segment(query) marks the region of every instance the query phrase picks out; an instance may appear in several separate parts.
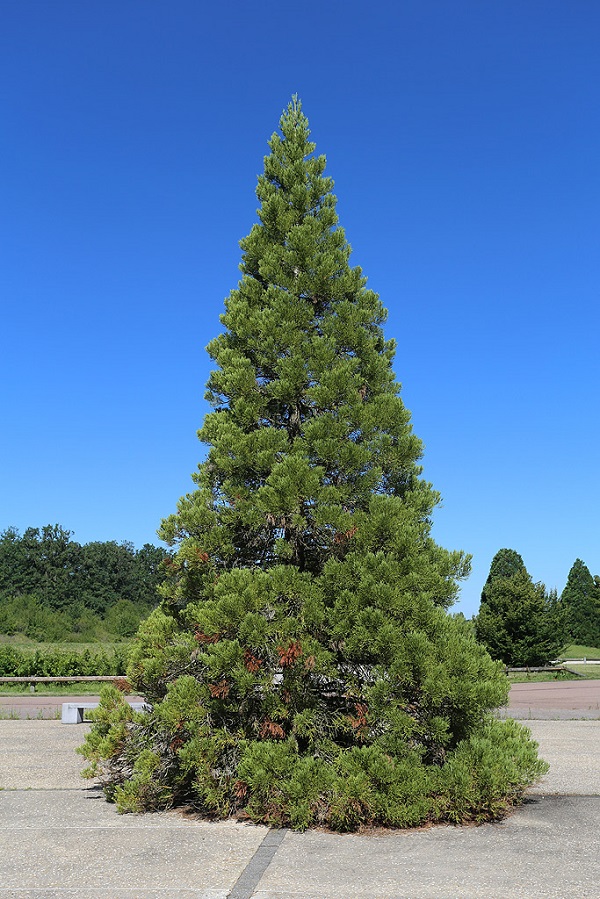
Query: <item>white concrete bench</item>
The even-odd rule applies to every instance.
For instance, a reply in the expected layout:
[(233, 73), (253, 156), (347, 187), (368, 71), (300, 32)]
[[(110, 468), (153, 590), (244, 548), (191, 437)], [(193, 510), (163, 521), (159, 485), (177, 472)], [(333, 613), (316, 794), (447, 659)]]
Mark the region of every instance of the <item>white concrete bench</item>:
[[(62, 703), (62, 711), (61, 722), (67, 724), (79, 724), (84, 722), (85, 711), (88, 709), (93, 709), (98, 707), (100, 703), (98, 701), (92, 702), (81, 702), (70, 702)], [(133, 710), (142, 711), (148, 707), (146, 703), (142, 702), (128, 702)]]

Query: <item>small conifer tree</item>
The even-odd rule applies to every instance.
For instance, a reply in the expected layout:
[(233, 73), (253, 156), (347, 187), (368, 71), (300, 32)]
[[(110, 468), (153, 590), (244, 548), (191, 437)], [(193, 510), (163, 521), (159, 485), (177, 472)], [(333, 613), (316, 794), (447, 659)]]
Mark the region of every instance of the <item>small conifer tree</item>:
[(586, 646), (596, 647), (600, 645), (600, 593), (596, 582), (589, 569), (581, 559), (576, 559), (569, 572), (566, 585), (561, 595), (561, 601), (567, 617), (567, 628), (572, 642)]
[(519, 667), (544, 665), (557, 656), (565, 641), (564, 614), (554, 591), (547, 592), (544, 584), (533, 582), (520, 555), (512, 549), (500, 549), (492, 561), (490, 571), (482, 592), (480, 609), (475, 619), (475, 632), (478, 640), (486, 647), (492, 658), (501, 660), (505, 665)]
[(139, 631), (128, 676), (151, 704), (146, 714), (132, 714), (114, 690), (107, 690), (83, 752), (121, 810), (144, 810), (186, 801), (207, 816), (248, 816), (254, 821), (302, 828), (316, 824), (346, 830), (365, 824), (404, 826), (433, 821), (487, 820), (499, 816), (545, 768), (527, 732), (517, 723), (496, 721), (489, 712), (507, 700), (507, 683), (501, 669), (475, 641), (468, 624), (446, 613), (470, 564), (464, 553), (442, 550), (431, 537), (431, 514), (439, 496), (420, 475), (421, 444), (413, 433), (392, 369), (394, 343), (383, 338), (384, 309), (359, 269), (349, 265), (350, 249), (338, 221), (324, 156), (315, 156), (302, 106), (295, 98), (284, 113), (258, 181), (259, 219), (242, 243), (242, 278), (225, 303), (224, 330), (207, 348), (217, 366), (209, 378), (207, 395), (213, 407), (199, 434), (210, 450), (194, 477), (197, 489), (180, 500), (176, 514), (163, 521), (161, 536), (178, 549), (165, 584), (163, 605)]

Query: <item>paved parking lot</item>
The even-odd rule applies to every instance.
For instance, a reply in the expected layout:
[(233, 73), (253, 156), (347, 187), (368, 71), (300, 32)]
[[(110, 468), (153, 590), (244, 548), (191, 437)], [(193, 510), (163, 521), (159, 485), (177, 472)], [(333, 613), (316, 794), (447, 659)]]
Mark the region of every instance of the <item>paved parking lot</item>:
[(400, 831), (353, 835), (338, 835), (314, 831), (300, 834), (228, 822), (211, 823), (187, 817), (180, 812), (119, 816), (98, 791), (79, 778), (81, 760), (73, 750), (81, 741), (86, 725), (64, 725), (54, 720), (1, 720), (0, 725), (0, 835), (0, 899), (113, 899), (304, 899), (412, 899), (420, 896), (435, 899), (538, 897), (599, 897), (600, 876), (600, 720), (534, 720), (527, 722), (552, 768), (521, 808), (502, 823), (477, 827), (435, 827), (418, 831)]

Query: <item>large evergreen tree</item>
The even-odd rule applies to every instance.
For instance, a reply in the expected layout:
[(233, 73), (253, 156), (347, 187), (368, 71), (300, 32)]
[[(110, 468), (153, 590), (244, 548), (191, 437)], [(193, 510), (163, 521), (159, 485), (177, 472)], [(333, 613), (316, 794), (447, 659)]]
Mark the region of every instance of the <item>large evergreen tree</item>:
[(572, 642), (586, 646), (596, 647), (600, 646), (600, 594), (596, 583), (588, 568), (581, 559), (576, 559), (569, 572), (566, 585), (561, 595), (561, 602), (564, 606), (567, 618), (567, 628)]
[(385, 311), (358, 268), (349, 266), (350, 249), (337, 219), (332, 180), (325, 176), (325, 158), (314, 154), (306, 119), (295, 98), (283, 115), (258, 182), (259, 220), (242, 243), (242, 278), (225, 303), (224, 330), (207, 348), (217, 367), (210, 376), (207, 395), (213, 407), (199, 434), (210, 450), (194, 477), (196, 489), (180, 501), (177, 512), (163, 523), (161, 536), (178, 548), (164, 592), (164, 604), (140, 630), (128, 673), (152, 706), (144, 715), (133, 715), (112, 690), (106, 691), (96, 724), (82, 750), (122, 810), (139, 810), (184, 801), (211, 815), (243, 814), (257, 821), (303, 827), (317, 823), (348, 830), (362, 823), (409, 825), (431, 820), (481, 820), (499, 815), (544, 768), (526, 732), (516, 723), (495, 721), (489, 712), (507, 700), (507, 681), (464, 623), (446, 613), (469, 566), (466, 555), (441, 549), (431, 537), (431, 514), (439, 496), (420, 476), (421, 444), (412, 431), (392, 369), (394, 346), (382, 333)]
[(475, 630), (477, 638), (486, 648), (492, 657), (509, 666), (520, 667), (543, 665), (554, 659), (564, 645), (565, 639), (564, 615), (554, 592), (548, 593), (543, 584), (533, 582), (520, 555), (513, 549), (501, 549), (494, 557), (482, 594), (479, 612), (475, 619)]

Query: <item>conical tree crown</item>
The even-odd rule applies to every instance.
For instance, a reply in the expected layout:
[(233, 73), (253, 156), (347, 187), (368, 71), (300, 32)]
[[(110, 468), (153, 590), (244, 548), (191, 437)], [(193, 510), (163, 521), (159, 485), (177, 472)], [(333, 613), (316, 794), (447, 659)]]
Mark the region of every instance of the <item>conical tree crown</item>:
[[(472, 771), (490, 765), (481, 782), (497, 784), (498, 802), (515, 793), (514, 773), (525, 783), (539, 770), (534, 749), (513, 726), (487, 720), (486, 711), (505, 701), (507, 688), (503, 674), (473, 638), (467, 625), (445, 613), (468, 566), (468, 557), (439, 548), (432, 539), (430, 514), (439, 497), (420, 476), (421, 443), (414, 436), (392, 370), (394, 347), (383, 335), (384, 309), (358, 269), (349, 265), (350, 249), (337, 220), (331, 180), (325, 176), (325, 157), (315, 156), (307, 121), (295, 99), (283, 114), (258, 183), (259, 219), (242, 243), (242, 279), (227, 299), (222, 332), (207, 348), (217, 366), (209, 378), (207, 396), (213, 407), (198, 435), (210, 448), (195, 476), (196, 487), (163, 524), (161, 536), (179, 547), (163, 589), (165, 602), (140, 631), (128, 674), (153, 707), (139, 721), (123, 724), (128, 712), (111, 696), (85, 751), (96, 766), (106, 757), (107, 790), (127, 810), (187, 801), (213, 816), (244, 812), (254, 820), (303, 827), (316, 822), (347, 830), (365, 822), (395, 825), (474, 817), (480, 791)], [(450, 797), (461, 792), (461, 807)]]
[(576, 559), (569, 572), (566, 585), (561, 595), (561, 601), (567, 617), (567, 627), (573, 642), (594, 647), (600, 644), (600, 602), (594, 579), (589, 569), (581, 559)]
[(491, 594), (490, 588), (493, 582), (501, 578), (508, 578), (520, 573), (530, 580), (530, 577), (522, 558), (518, 552), (512, 549), (503, 548), (496, 553), (492, 561), (489, 573), (482, 591), (482, 602), (489, 601)]
[[(179, 591), (188, 601), (203, 580), (196, 558), (207, 556), (210, 569), (289, 563), (316, 576), (329, 558), (343, 558), (350, 549), (392, 548), (417, 523), (425, 552), (440, 561), (440, 550), (428, 541), (429, 515), (439, 496), (419, 478), (421, 443), (413, 434), (392, 369), (394, 343), (384, 339), (382, 325), (387, 315), (376, 294), (366, 288), (361, 268), (349, 266), (350, 249), (337, 220), (332, 180), (324, 176), (325, 157), (315, 156), (306, 118), (295, 99), (281, 118), (281, 134), (274, 134), (258, 185), (259, 221), (243, 241), (242, 279), (227, 301), (222, 321), (226, 330), (207, 347), (219, 367), (209, 378), (207, 397), (216, 410), (208, 415), (198, 436), (211, 447), (195, 478), (199, 489), (180, 503), (179, 513), (163, 524), (162, 536), (167, 540), (180, 539), (192, 541)], [(447, 606), (456, 591), (449, 574), (464, 574), (465, 560), (455, 555), (444, 559), (442, 577), (434, 587), (434, 601)], [(386, 496), (398, 502), (382, 503)]]

